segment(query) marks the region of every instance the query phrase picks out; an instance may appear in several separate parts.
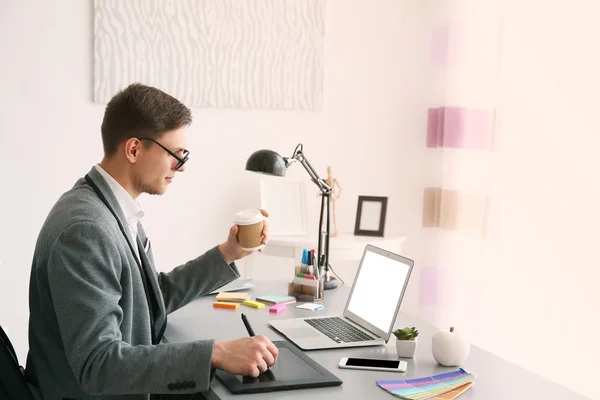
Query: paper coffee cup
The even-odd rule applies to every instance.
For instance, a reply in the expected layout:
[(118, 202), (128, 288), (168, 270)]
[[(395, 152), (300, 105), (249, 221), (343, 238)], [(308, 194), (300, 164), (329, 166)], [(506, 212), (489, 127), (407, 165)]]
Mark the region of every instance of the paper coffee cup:
[(255, 251), (260, 249), (263, 247), (262, 240), (262, 234), (265, 218), (259, 209), (246, 209), (237, 213), (235, 222), (238, 226), (238, 239), (243, 250), (248, 251)]

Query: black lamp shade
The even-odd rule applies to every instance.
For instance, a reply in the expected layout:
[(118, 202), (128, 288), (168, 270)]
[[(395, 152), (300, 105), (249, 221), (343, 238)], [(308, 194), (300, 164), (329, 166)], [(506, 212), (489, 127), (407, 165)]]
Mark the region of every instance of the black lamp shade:
[(246, 170), (256, 172), (283, 177), (285, 176), (286, 168), (286, 163), (283, 157), (276, 152), (271, 150), (258, 150), (249, 157), (246, 163)]

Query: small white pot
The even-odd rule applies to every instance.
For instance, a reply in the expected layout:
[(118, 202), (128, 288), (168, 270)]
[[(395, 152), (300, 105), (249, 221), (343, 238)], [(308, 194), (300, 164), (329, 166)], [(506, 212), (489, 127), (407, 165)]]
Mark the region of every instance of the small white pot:
[(413, 358), (416, 352), (417, 344), (417, 338), (411, 340), (396, 340), (396, 344), (397, 352), (399, 358)]

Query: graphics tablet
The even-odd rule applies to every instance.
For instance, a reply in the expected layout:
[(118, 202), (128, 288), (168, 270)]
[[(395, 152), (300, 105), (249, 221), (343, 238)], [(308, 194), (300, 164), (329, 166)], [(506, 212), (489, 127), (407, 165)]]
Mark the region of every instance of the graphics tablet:
[(227, 387), (229, 391), (235, 394), (258, 393), (276, 391), (341, 385), (342, 381), (311, 358), (302, 353), (298, 348), (286, 341), (273, 341), (279, 352), (276, 363), (267, 371), (256, 378), (232, 375), (222, 370), (216, 370), (216, 377)]

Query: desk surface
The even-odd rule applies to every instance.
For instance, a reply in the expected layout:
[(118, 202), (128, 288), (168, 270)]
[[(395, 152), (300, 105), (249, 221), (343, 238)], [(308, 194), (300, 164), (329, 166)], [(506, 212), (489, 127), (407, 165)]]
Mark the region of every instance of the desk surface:
[[(421, 330), (415, 359), (408, 360), (408, 367), (406, 373), (398, 373), (339, 369), (337, 365), (341, 357), (397, 358), (394, 337), (385, 346), (309, 351), (305, 353), (344, 381), (339, 387), (284, 391), (241, 396), (246, 400), (283, 398), (290, 399), (314, 400), (330, 398), (347, 399), (391, 400), (395, 397), (378, 387), (375, 381), (385, 379), (410, 379), (455, 370), (437, 365), (431, 354), (431, 338), (436, 330), (433, 326), (400, 312), (395, 327), (416, 326)], [(242, 306), (239, 311), (213, 308), (214, 296), (202, 297), (170, 315), (165, 337), (170, 342), (180, 342), (204, 339), (231, 340), (246, 336), (247, 332), (241, 320), (241, 311), (247, 315), (257, 335), (264, 335), (273, 340), (286, 340), (268, 325), (268, 320), (316, 315), (334, 315), (342, 313), (349, 291), (349, 286), (342, 286), (336, 289), (325, 292), (324, 311), (301, 310), (292, 305), (284, 312), (277, 315), (269, 313), (267, 308), (260, 310)], [(470, 354), (463, 367), (477, 376), (476, 384), (459, 400), (523, 400), (527, 399), (562, 400), (583, 400), (587, 398), (500, 358), (476, 346), (472, 346)], [(250, 293), (257, 295), (286, 292), (286, 282), (265, 282), (255, 281), (256, 287)], [(211, 386), (214, 392), (222, 399), (239, 399), (241, 395), (232, 395), (216, 377)]]

